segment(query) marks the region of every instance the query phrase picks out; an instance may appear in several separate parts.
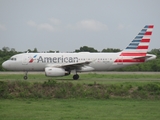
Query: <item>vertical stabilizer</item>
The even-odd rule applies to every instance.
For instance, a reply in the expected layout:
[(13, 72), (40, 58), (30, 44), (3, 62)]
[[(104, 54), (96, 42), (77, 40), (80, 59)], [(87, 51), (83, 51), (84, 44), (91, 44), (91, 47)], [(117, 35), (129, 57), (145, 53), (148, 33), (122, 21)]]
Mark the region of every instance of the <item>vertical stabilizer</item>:
[(147, 53), (150, 41), (150, 40), (152, 33), (154, 25), (146, 25), (139, 33), (126, 48), (127, 49), (125, 49), (121, 52), (121, 56), (146, 56), (146, 52)]
[(145, 62), (145, 58), (147, 53), (150, 41), (150, 40), (152, 33), (154, 25), (146, 25), (139, 33), (131, 42), (122, 52), (120, 52), (119, 56), (115, 61), (115, 63), (136, 63)]

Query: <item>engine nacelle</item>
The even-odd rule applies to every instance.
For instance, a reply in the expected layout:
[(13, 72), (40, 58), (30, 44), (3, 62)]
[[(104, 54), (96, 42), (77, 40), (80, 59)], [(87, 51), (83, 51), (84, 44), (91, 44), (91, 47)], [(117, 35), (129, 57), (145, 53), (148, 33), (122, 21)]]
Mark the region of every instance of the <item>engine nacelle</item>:
[(46, 67), (45, 70), (45, 75), (50, 77), (54, 77), (61, 76), (69, 75), (69, 72), (64, 70), (63, 68), (58, 68), (50, 67)]

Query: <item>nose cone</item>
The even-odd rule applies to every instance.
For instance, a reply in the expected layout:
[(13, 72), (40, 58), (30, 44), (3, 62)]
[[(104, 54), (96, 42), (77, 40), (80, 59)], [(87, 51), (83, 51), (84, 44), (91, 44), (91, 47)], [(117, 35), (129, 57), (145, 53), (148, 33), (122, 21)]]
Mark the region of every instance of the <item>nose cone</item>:
[(5, 68), (5, 62), (3, 62), (2, 65), (3, 68)]
[(3, 62), (2, 65), (3, 68), (8, 69), (8, 66), (6, 62)]

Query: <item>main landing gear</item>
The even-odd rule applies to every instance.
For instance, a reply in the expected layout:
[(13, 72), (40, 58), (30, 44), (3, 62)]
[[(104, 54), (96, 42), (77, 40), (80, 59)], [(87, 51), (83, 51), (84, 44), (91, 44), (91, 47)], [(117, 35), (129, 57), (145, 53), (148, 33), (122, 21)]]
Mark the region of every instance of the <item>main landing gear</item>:
[(76, 80), (80, 79), (79, 78), (79, 76), (80, 75), (77, 74), (73, 75), (73, 79)]
[(28, 72), (26, 70), (24, 77), (23, 76), (24, 80), (27, 80), (28, 79), (28, 75), (27, 77)]

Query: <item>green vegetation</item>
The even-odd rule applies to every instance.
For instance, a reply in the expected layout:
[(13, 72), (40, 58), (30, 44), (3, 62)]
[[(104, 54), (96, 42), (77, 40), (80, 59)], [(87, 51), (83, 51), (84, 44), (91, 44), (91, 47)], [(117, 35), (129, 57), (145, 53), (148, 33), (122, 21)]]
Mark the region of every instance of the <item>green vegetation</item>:
[(0, 102), (0, 119), (7, 120), (143, 120), (141, 119), (150, 120), (158, 120), (160, 117), (159, 110), (160, 112), (160, 102), (157, 100), (149, 101), (151, 100), (131, 100), (125, 99), (127, 100), (115, 99), (100, 100), (96, 99), (54, 99), (50, 100), (46, 99), (1, 99)]
[[(122, 73), (114, 72), (108, 72), (104, 73), (104, 74), (100, 72), (101, 73), (85, 73), (79, 74), (80, 76), (80, 80), (76, 81), (72, 79), (72, 75), (61, 77), (46, 77), (44, 73), (45, 72), (40, 73), (36, 73), (30, 72), (28, 74), (28, 81), (31, 82), (43, 82), (48, 80), (49, 79), (57, 80), (57, 82), (60, 81), (68, 81), (74, 83), (92, 83), (94, 81), (105, 84), (118, 82), (143, 82), (145, 79), (145, 82), (150, 81), (159, 81), (160, 77), (160, 76), (159, 72), (141, 73), (127, 72), (129, 73), (121, 72)], [(23, 80), (24, 73), (15, 73), (14, 75), (14, 71), (12, 74), (10, 74), (6, 72), (0, 74), (0, 80), (6, 81), (7, 80)]]
[(159, 83), (160, 74), (142, 74), (144, 75), (138, 74), (92, 74), (83, 74), (81, 75), (81, 79), (77, 81), (72, 80), (67, 77), (64, 77), (49, 79), (42, 74), (31, 74), (28, 81), (24, 81), (22, 77), (23, 77), (23, 75), (14, 74), (16, 75), (6, 74), (1, 74), (0, 77), (1, 82), (0, 83), (0, 97), (3, 98), (58, 98), (93, 98), (100, 99), (121, 98), (142, 99), (160, 99), (160, 81)]
[(160, 99), (160, 83), (149, 83), (141, 85), (133, 84), (129, 83), (117, 84), (111, 84), (107, 85), (103, 84), (98, 84), (95, 82), (92, 84), (74, 84), (70, 82), (61, 82), (57, 83), (56, 81), (52, 80), (48, 80), (47, 82), (41, 83), (34, 83), (32, 84), (28, 82), (24, 81), (11, 81), (5, 82), (1, 81), (0, 84), (0, 97), (3, 98), (64, 98), (92, 98), (101, 99), (120, 98), (125, 98), (144, 99)]
[(80, 47), (80, 49), (76, 49), (75, 52), (97, 52), (99, 51), (93, 48), (94, 47), (82, 46), (84, 47)]
[(138, 120), (146, 119), (147, 120), (155, 120), (159, 119), (160, 115), (159, 113), (160, 109), (160, 74), (155, 73), (147, 74), (136, 74), (132, 73), (114, 74), (98, 74), (94, 73), (86, 74), (81, 74), (81, 79), (77, 81), (72, 80), (70, 76), (55, 78), (49, 78), (44, 76), (44, 74), (29, 74), (29, 78), (27, 81), (23, 80), (23, 74), (5, 74), (0, 73), (0, 119), (7, 120), (54, 120), (76, 120), (74, 119), (83, 120), (81, 119), (91, 120), (89, 119), (96, 120), (98, 119), (103, 120), (117, 120), (121, 119)]

